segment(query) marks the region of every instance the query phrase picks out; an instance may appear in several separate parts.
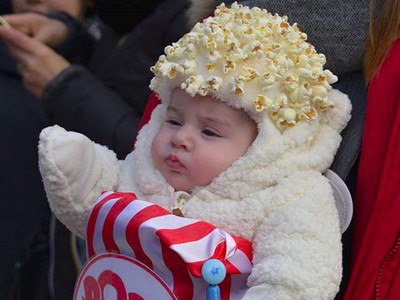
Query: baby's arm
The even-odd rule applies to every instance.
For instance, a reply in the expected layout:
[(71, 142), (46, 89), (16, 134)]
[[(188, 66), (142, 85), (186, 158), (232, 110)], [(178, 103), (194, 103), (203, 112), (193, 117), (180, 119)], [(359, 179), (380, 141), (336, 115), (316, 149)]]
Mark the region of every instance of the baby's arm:
[(39, 166), (47, 196), (51, 209), (58, 219), (71, 231), (81, 237), (84, 237), (86, 228), (85, 221), (88, 214), (97, 199), (103, 191), (114, 190), (118, 187), (118, 162), (114, 152), (89, 140), (86, 136), (75, 132), (69, 132), (56, 125), (45, 129), (40, 133), (39, 150)]
[[(329, 184), (325, 177), (309, 178), (308, 183), (312, 182), (313, 184), (305, 186), (306, 193), (299, 193), (293, 201), (280, 208), (266, 218), (256, 232), (253, 243), (254, 266), (248, 281), (249, 289), (243, 299), (333, 299), (337, 293), (341, 278), (342, 270), (342, 252), (338, 219)], [(295, 181), (292, 187), (296, 185)]]

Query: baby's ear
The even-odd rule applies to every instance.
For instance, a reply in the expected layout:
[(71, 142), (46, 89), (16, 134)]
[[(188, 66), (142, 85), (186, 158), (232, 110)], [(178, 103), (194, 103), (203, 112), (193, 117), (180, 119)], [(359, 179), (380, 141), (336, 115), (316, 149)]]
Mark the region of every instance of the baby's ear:
[[(104, 165), (117, 165), (117, 161), (114, 153), (108, 149), (103, 150), (104, 147), (97, 145), (82, 134), (75, 132), (69, 132), (57, 125), (46, 128), (40, 133), (39, 150), (39, 166), (49, 203), (52, 210), (59, 219), (72, 231), (80, 236), (84, 235), (85, 225), (85, 218), (87, 213), (91, 208), (93, 204), (103, 191), (110, 190), (116, 185), (118, 168), (110, 166), (105, 170)], [(108, 175), (112, 169), (113, 176)], [(116, 163), (109, 163), (110, 160)]]
[(334, 104), (334, 108), (328, 110), (323, 112), (323, 115), (321, 119), (321, 123), (326, 124), (332, 128), (336, 131), (340, 133), (346, 126), (351, 117), (351, 113), (352, 107), (349, 97), (345, 94), (336, 89), (333, 89), (329, 92), (328, 97)]

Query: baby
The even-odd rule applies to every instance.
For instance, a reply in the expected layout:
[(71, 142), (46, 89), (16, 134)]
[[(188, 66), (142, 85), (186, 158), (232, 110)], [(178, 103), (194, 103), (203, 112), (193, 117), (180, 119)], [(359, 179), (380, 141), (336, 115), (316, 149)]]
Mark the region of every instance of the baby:
[[(151, 69), (155, 75), (150, 86), (161, 99), (161, 104), (153, 111), (150, 121), (139, 133), (134, 151), (122, 161), (117, 161), (114, 153), (106, 148), (93, 143), (81, 134), (66, 131), (57, 126), (47, 128), (41, 133), (39, 146), (40, 168), (51, 208), (57, 217), (73, 232), (81, 237), (85, 237), (86, 221), (100, 194), (105, 191), (134, 192), (138, 199), (147, 201), (186, 218), (206, 221), (224, 231), (252, 242), (253, 264), (242, 299), (334, 299), (342, 277), (341, 238), (338, 214), (329, 180), (323, 174), (332, 162), (341, 140), (340, 133), (350, 118), (351, 105), (347, 96), (331, 88), (336, 78), (330, 71), (322, 69), (326, 58), (317, 52), (297, 26), (289, 24), (286, 17), (272, 15), (265, 10), (245, 7), (234, 2), (231, 8), (221, 5), (216, 9), (214, 15), (199, 23), (176, 43), (166, 47), (165, 52)], [(239, 299), (234, 294), (229, 299)]]

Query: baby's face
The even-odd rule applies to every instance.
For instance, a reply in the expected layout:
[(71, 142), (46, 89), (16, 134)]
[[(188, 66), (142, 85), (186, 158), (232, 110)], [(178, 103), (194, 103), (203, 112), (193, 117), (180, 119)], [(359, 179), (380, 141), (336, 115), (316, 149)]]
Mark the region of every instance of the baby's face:
[(255, 123), (245, 112), (233, 108), (208, 96), (204, 97), (198, 95), (192, 97), (180, 89), (176, 89), (173, 93), (171, 103), (168, 108), (166, 118), (152, 144), (151, 153), (154, 164), (160, 171), (168, 183), (176, 190), (189, 192), (196, 186), (206, 186), (218, 175), (229, 167), (232, 163), (243, 155), (252, 143), (257, 135), (257, 127)]

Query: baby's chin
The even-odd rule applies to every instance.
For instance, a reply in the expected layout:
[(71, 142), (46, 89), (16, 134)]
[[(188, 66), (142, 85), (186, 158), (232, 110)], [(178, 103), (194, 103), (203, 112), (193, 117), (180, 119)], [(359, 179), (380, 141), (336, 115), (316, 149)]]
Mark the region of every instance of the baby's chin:
[(166, 171), (164, 169), (164, 172), (161, 172), (167, 183), (177, 192), (185, 192), (190, 194), (191, 193), (195, 190), (201, 189), (201, 188), (209, 185), (212, 181), (211, 179), (209, 182), (194, 182), (190, 177), (189, 179), (185, 173)]
[(175, 172), (167, 171), (164, 170), (164, 172), (161, 172), (165, 180), (168, 184), (168, 185), (172, 187), (175, 192), (185, 192), (191, 195), (194, 191), (198, 191), (207, 186), (210, 185), (213, 180), (208, 180), (210, 181), (204, 182), (207, 180), (201, 182), (197, 181), (193, 182), (190, 177), (189, 179), (186, 175), (179, 172)]
[(195, 185), (189, 182), (183, 182), (180, 180), (176, 180), (176, 178), (166, 178), (167, 182), (175, 191), (179, 191), (184, 192), (191, 193), (191, 192), (195, 187)]

